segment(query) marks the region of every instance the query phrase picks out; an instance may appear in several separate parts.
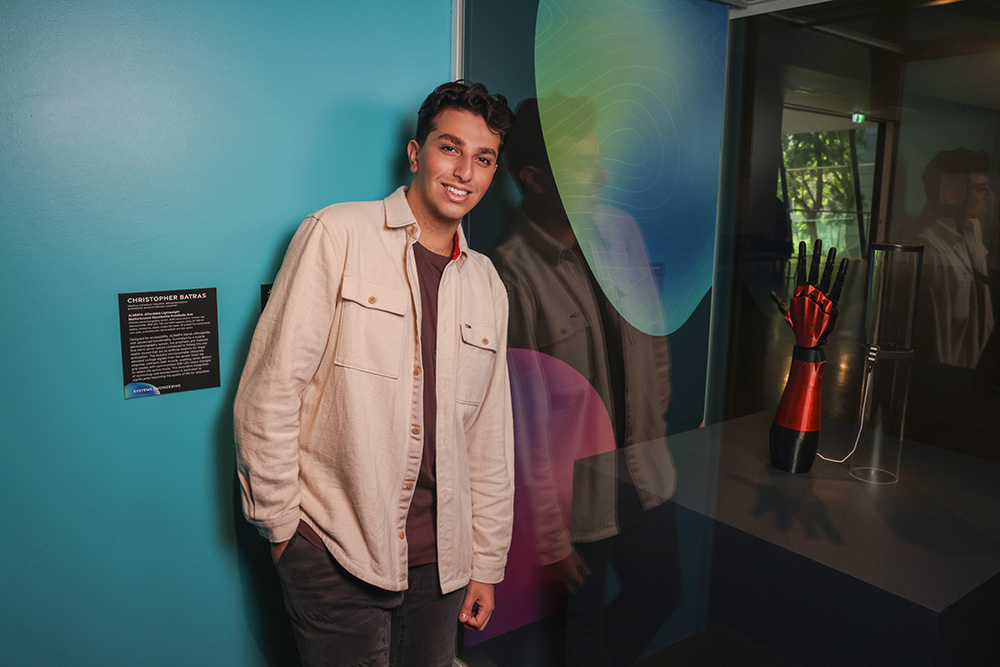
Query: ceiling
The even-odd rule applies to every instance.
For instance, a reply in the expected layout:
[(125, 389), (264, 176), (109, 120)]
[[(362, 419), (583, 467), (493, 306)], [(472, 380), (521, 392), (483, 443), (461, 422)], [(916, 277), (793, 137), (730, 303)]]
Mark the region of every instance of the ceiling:
[[(804, 3), (800, 0), (748, 0), (746, 9), (730, 9), (731, 20), (767, 13), (788, 28), (774, 43), (784, 53), (782, 74), (786, 104), (846, 113), (859, 110), (887, 118), (897, 117), (903, 107), (916, 96), (1000, 111), (1000, 86), (995, 83), (1000, 76), (1000, 1), (991, 0), (824, 0)], [(899, 88), (885, 95), (887, 86)]]

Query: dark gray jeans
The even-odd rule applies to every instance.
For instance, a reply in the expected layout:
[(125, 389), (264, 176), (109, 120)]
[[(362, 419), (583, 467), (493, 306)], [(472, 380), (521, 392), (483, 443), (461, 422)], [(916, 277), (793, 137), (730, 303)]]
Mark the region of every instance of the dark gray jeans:
[(449, 667), (453, 664), (458, 617), (464, 598), (464, 589), (441, 595), (436, 563), (409, 569), (409, 588), (402, 592), (387, 591), (363, 582), (348, 572), (327, 552), (316, 547), (297, 532), (278, 561), (277, 567), (287, 609), (292, 620), (300, 656), (306, 667), (328, 666), (345, 667)]

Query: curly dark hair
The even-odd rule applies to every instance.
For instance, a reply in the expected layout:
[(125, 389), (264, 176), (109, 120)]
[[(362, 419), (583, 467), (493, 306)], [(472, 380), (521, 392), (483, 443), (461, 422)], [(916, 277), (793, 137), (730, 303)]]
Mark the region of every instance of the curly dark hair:
[(943, 151), (935, 155), (925, 168), (922, 177), (924, 187), (929, 203), (935, 205), (947, 203), (940, 201), (942, 184), (942, 176), (947, 175), (958, 175), (974, 173), (987, 173), (990, 168), (990, 159), (986, 151), (975, 151), (963, 148)]
[(501, 153), (513, 121), (513, 114), (504, 96), (499, 94), (490, 94), (484, 85), (464, 79), (439, 85), (425, 100), (418, 111), (416, 134), (415, 138), (418, 144), (423, 144), (427, 137), (435, 128), (435, 120), (440, 113), (447, 109), (454, 108), (470, 112), (483, 118), (489, 128), (499, 135)]
[(595, 131), (597, 124), (597, 108), (593, 101), (584, 97), (566, 97), (557, 93), (542, 100), (546, 107), (554, 110), (553, 116), (560, 120), (547, 137), (543, 137), (539, 108), (539, 101), (535, 98), (527, 98), (517, 106), (505, 158), (509, 172), (519, 186), (524, 185), (521, 181), (521, 169), (526, 166), (534, 166), (551, 173), (548, 150), (555, 150), (554, 155), (558, 156), (560, 148), (566, 144), (578, 141)]

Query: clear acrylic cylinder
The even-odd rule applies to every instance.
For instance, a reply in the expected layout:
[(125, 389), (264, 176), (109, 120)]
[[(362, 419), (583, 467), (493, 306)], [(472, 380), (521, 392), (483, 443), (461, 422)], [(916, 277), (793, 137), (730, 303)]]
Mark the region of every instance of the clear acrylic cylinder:
[(857, 449), (851, 459), (850, 475), (860, 480), (877, 484), (892, 484), (899, 480), (899, 467), (905, 428), (905, 417), (913, 350), (913, 342), (922, 263), (923, 246), (872, 243), (870, 253), (864, 347), (865, 363), (859, 413), (861, 429)]

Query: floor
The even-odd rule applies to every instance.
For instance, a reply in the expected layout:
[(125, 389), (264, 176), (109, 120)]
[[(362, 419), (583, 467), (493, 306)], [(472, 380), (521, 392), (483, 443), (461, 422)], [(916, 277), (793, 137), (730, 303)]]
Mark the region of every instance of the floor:
[[(705, 633), (690, 636), (636, 662), (636, 667), (772, 667), (793, 667), (793, 663), (788, 662), (748, 640), (717, 626), (711, 626)], [(539, 641), (536, 630), (546, 631), (540, 627), (523, 629), (510, 634), (520, 634), (514, 641), (504, 641), (505, 648), (481, 645), (461, 652), (461, 658), (455, 663), (461, 667), (558, 667), (563, 662), (543, 652), (524, 651)]]

